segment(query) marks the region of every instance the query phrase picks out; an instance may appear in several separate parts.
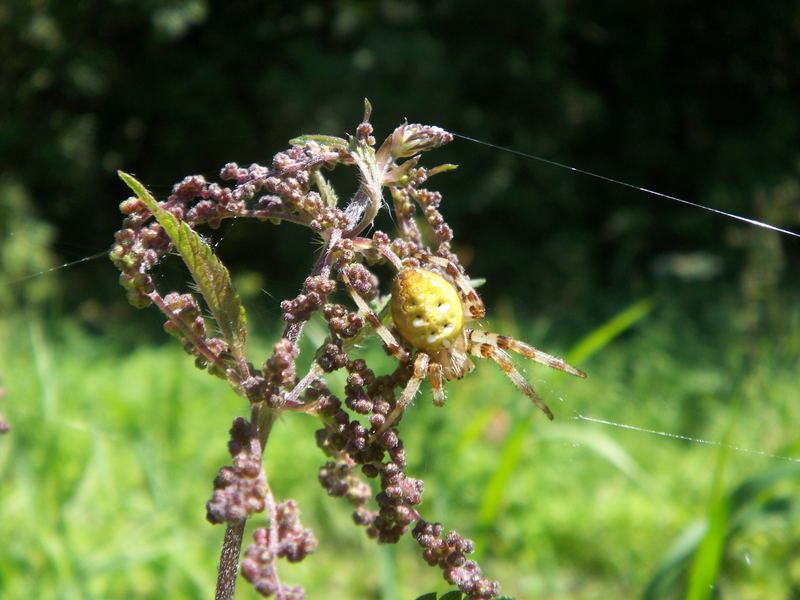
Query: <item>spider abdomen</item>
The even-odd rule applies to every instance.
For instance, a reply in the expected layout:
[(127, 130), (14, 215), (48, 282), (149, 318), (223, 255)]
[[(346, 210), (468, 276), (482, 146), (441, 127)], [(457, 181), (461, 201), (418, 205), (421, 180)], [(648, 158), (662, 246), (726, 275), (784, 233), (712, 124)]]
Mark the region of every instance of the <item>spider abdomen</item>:
[(462, 303), (455, 287), (446, 279), (437, 273), (421, 268), (404, 268), (398, 272), (394, 279), (392, 288), (391, 311), (394, 323), (401, 336), (415, 348), (427, 352), (448, 348), (457, 337), (462, 334), (464, 321)]

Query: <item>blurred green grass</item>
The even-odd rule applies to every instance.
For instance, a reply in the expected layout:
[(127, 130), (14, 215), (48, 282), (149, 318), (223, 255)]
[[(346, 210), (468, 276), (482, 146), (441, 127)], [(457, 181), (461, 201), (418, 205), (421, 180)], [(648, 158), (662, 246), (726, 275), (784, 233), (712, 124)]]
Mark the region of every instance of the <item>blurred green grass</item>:
[[(448, 385), (448, 403), (442, 410), (432, 406), (427, 385), (402, 423), (411, 475), (427, 482), (421, 513), (475, 540), (484, 571), (515, 598), (672, 598), (677, 597), (792, 598), (800, 592), (800, 477), (796, 464), (769, 455), (800, 456), (796, 350), (800, 342), (788, 327), (781, 338), (746, 339), (724, 325), (711, 330), (684, 325), (679, 310), (637, 304), (596, 329), (579, 344), (554, 337), (555, 328), (543, 321), (521, 322), (509, 312), (486, 328), (521, 337), (548, 351), (572, 354), (590, 377), (582, 381), (516, 361), (558, 417), (550, 424), (491, 364), (483, 363), (468, 378)], [(203, 511), (217, 469), (227, 462), (227, 428), (246, 407), (219, 381), (193, 368), (191, 360), (174, 345), (121, 347), (118, 340), (90, 335), (71, 321), (47, 322), (20, 314), (0, 320), (0, 373), (7, 395), (0, 408), (14, 429), (0, 439), (0, 596), (7, 598), (210, 598), (223, 528), (206, 524)], [(438, 570), (426, 567), (410, 537), (395, 547), (377, 547), (352, 523), (346, 502), (328, 498), (315, 477), (323, 458), (314, 443), (314, 420), (289, 414), (276, 425), (265, 457), (275, 496), (299, 500), (305, 524), (313, 528), (321, 544), (317, 553), (299, 565), (280, 565), (283, 581), (304, 584), (310, 598), (357, 598), (404, 599), (447, 587)], [(717, 442), (719, 447), (579, 420), (579, 415)], [(363, 350), (373, 364), (390, 365), (375, 342)], [(252, 357), (263, 356), (273, 339), (256, 340)], [(237, 598), (255, 598), (256, 594), (241, 581)], [(709, 576), (714, 588), (696, 590)], [(333, 377), (333, 389), (342, 389), (341, 377)], [(310, 338), (322, 335), (312, 323)], [(749, 448), (763, 455), (728, 448)]]

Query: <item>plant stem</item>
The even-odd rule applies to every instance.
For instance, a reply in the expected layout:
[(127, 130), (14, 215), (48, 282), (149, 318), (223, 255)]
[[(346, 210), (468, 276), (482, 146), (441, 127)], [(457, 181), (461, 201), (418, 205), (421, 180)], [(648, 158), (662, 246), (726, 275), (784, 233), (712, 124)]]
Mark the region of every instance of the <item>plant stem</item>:
[[(215, 600), (233, 600), (240, 553), (246, 521), (246, 519), (238, 523), (232, 523), (227, 526), (221, 551), (218, 572)], [(257, 433), (262, 452), (262, 458), (274, 422), (277, 417), (278, 411), (271, 409), (262, 409), (259, 404), (254, 404), (251, 411), (251, 424), (257, 428)], [(330, 273), (330, 253), (342, 235), (340, 230), (332, 230), (325, 249), (318, 259), (312, 270), (310, 276), (320, 276), (328, 277)], [(296, 345), (303, 330), (304, 322), (287, 324), (283, 337)], [(309, 378), (306, 386), (312, 382), (315, 378)], [(275, 519), (272, 514), (270, 520)]]
[(238, 562), (246, 520), (242, 520), (241, 522), (228, 525), (226, 529), (219, 564), (215, 600), (232, 600), (234, 597), (236, 581), (236, 577), (238, 569)]
[[(228, 524), (225, 534), (221, 550), (215, 596), (215, 600), (233, 600), (234, 596), (241, 548), (246, 522), (244, 518), (241, 522)], [(277, 417), (277, 411), (268, 408), (264, 413), (259, 405), (253, 405), (251, 413), (251, 423), (257, 427), (257, 433), (262, 453), (262, 458), (273, 425)]]

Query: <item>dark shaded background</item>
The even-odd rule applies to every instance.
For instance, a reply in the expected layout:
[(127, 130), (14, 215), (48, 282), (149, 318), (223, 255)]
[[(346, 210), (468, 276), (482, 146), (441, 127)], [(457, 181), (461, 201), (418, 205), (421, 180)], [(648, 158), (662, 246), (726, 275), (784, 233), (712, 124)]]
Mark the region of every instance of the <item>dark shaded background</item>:
[[(371, 98), (378, 138), (404, 119), (431, 124), (791, 228), (800, 224), (800, 202), (796, 180), (800, 163), (797, 56), (800, 52), (800, 4), (784, 0), (761, 4), (709, 2), (631, 3), (420, 1), (257, 2), (179, 1), (8, 2), (0, 6), (0, 163), (3, 181), (27, 190), (30, 214), (55, 226), (54, 249), (63, 262), (108, 248), (120, 220), (116, 205), (128, 194), (114, 173), (119, 168), (134, 173), (163, 197), (183, 175), (201, 172), (212, 178), (227, 161), (265, 163), (297, 133), (352, 133), (361, 116), (363, 97)], [(431, 182), (445, 193), (444, 213), (455, 229), (458, 248), (474, 275), (490, 278), (483, 294), (513, 298), (519, 310), (594, 324), (612, 307), (655, 290), (690, 302), (760, 302), (797, 274), (798, 243), (669, 202), (460, 140), (427, 160), (458, 163), (462, 168)], [(255, 228), (238, 223), (222, 232), (221, 254), (236, 267), (261, 273), (277, 296), (292, 294), (312, 259), (307, 232), (288, 226)], [(111, 264), (100, 260), (61, 273), (64, 308), (72, 309), (91, 296), (104, 302), (123, 302)], [(17, 215), (8, 203), (0, 215), (12, 233)]]

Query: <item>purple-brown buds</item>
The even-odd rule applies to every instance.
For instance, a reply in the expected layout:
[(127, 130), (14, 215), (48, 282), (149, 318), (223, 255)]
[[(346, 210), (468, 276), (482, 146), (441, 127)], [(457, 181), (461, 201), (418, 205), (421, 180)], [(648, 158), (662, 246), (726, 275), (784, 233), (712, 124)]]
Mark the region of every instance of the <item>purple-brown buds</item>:
[(308, 529), (304, 529), (300, 523), (297, 505), (294, 500), (288, 500), (276, 506), (273, 512), (274, 522), (267, 528), (260, 528), (254, 531), (253, 536), (254, 543), (248, 547), (241, 565), (241, 571), (244, 577), (253, 584), (259, 594), (265, 597), (276, 596), (282, 600), (300, 600), (306, 597), (304, 591), (299, 586), (286, 586), (279, 583), (275, 567), (276, 558), (285, 558), (290, 562), (298, 562), (316, 549), (317, 543), (313, 533)]
[(229, 448), (234, 464), (230, 467), (223, 467), (214, 482), (215, 491), (207, 504), (207, 519), (212, 523), (239, 523), (251, 514), (264, 511), (267, 492), (267, 483), (262, 462), (261, 448), (254, 429), (247, 421), (240, 417), (235, 420), (230, 431), (231, 437)]

